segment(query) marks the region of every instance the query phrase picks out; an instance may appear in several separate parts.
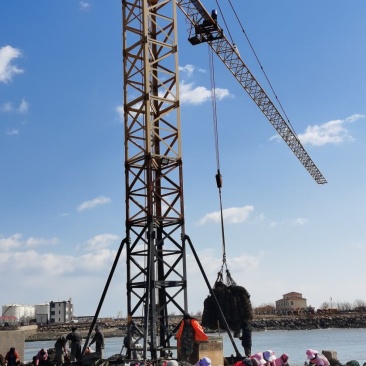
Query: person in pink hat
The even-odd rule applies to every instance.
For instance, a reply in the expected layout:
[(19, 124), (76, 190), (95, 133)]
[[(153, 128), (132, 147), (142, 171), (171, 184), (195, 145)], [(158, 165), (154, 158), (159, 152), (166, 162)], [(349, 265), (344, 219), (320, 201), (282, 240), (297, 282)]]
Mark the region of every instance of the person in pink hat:
[(310, 364), (320, 366), (330, 366), (330, 364), (328, 360), (323, 354), (319, 354), (319, 352), (315, 350), (309, 349), (306, 352), (307, 359), (309, 360)]
[(194, 366), (211, 366), (211, 359), (208, 357), (204, 357), (200, 359)]
[(263, 352), (263, 358), (265, 361), (265, 365), (268, 366), (275, 366), (275, 362), (276, 358), (273, 351), (272, 350), (268, 350)]
[(256, 353), (250, 357), (252, 361), (253, 365), (254, 366), (261, 366), (265, 364), (266, 364), (266, 362), (263, 358), (263, 354), (264, 353), (258, 352)]
[(288, 354), (284, 353), (281, 356), (281, 357), (276, 358), (275, 363), (276, 366), (289, 366), (288, 360), (289, 358)]

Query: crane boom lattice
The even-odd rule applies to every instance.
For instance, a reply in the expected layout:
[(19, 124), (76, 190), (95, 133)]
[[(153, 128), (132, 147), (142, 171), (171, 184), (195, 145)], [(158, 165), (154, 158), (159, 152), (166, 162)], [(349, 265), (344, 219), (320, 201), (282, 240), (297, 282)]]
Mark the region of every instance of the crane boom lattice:
[[(322, 174), (310, 157), (301, 143), (298, 137), (285, 120), (259, 83), (241, 58), (234, 47), (225, 36), (223, 30), (218, 26), (216, 21), (207, 11), (199, 0), (177, 0), (177, 4), (184, 14), (189, 22), (189, 41), (194, 45), (207, 42), (220, 59), (261, 110), (266, 117), (303, 165), (318, 184), (323, 184), (327, 182)], [(211, 31), (212, 27), (215, 30)]]

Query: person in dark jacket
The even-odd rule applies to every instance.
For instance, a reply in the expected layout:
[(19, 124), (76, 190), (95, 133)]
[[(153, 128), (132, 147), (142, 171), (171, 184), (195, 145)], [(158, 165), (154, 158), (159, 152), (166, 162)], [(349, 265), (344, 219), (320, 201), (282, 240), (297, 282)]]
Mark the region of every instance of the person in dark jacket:
[(90, 347), (94, 342), (96, 345), (96, 352), (97, 352), (101, 353), (101, 357), (102, 359), (102, 350), (103, 350), (105, 346), (104, 341), (104, 336), (100, 329), (98, 325), (95, 327), (95, 332), (94, 336), (91, 341), (89, 345)]
[(249, 357), (251, 356), (252, 338), (252, 330), (250, 322), (246, 320), (242, 320), (241, 329), (242, 334), (240, 340), (241, 338), (241, 342), (244, 349), (245, 356)]
[(77, 330), (77, 327), (73, 326), (71, 330), (73, 331), (66, 336), (66, 340), (71, 342), (70, 359), (70, 361), (77, 361), (80, 359), (81, 355), (81, 346), (82, 338), (80, 334)]
[(60, 336), (56, 341), (54, 345), (55, 349), (55, 359), (58, 366), (61, 366), (64, 362), (65, 364), (65, 358), (64, 356), (66, 352), (66, 344), (67, 342), (65, 337), (64, 336)]

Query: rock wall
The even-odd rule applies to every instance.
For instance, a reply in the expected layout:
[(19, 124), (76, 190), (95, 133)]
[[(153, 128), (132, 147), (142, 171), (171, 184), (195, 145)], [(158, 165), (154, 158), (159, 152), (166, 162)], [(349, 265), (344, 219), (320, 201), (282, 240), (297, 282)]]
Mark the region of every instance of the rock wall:
[(253, 331), (274, 330), (301, 330), (314, 329), (337, 328), (366, 328), (366, 315), (362, 314), (348, 315), (338, 315), (318, 316), (318, 315), (303, 317), (282, 317), (254, 319), (252, 323)]

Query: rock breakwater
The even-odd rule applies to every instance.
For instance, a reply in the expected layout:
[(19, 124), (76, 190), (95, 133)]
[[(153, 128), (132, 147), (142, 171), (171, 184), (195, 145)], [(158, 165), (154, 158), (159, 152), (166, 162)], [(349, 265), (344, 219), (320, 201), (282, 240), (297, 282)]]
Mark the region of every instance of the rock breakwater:
[(301, 317), (280, 317), (256, 319), (253, 320), (253, 331), (274, 330), (306, 330), (315, 329), (338, 328), (366, 328), (366, 314), (348, 315), (315, 316)]

